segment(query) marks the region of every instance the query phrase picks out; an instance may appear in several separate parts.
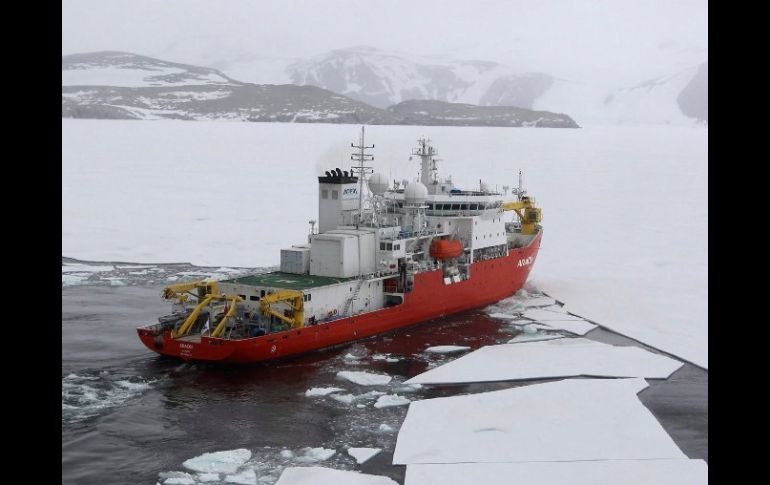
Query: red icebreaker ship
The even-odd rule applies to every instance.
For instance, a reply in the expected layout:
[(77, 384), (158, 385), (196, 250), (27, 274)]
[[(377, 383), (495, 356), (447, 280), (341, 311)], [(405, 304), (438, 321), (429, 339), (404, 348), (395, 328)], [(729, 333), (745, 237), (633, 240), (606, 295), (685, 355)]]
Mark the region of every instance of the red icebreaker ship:
[[(162, 296), (173, 302), (172, 313), (159, 318), (159, 323), (138, 328), (139, 339), (152, 351), (190, 361), (247, 363), (287, 357), (341, 344), (476, 307), (487, 305), (513, 294), (523, 286), (536, 259), (542, 235), (541, 212), (522, 188), (521, 174), (511, 202), (481, 182), (478, 190), (460, 190), (437, 174), (435, 149), (423, 138), (412, 154), (421, 160), (420, 180), (391, 183), (386, 177), (364, 165), (371, 159), (362, 133), (353, 158), (358, 164), (349, 171), (329, 170), (319, 177), (319, 219), (312, 222), (307, 242), (281, 250), (280, 271), (250, 275), (222, 281), (205, 280), (166, 286)], [(513, 213), (513, 220), (506, 222), (507, 215)]]

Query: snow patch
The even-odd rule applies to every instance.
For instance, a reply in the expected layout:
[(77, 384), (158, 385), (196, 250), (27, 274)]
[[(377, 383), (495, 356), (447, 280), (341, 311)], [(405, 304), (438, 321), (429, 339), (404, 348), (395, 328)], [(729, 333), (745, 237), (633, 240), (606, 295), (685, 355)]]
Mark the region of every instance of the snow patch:
[(324, 396), (336, 392), (343, 391), (346, 389), (335, 387), (319, 387), (317, 388), (311, 388), (305, 392), (305, 396), (310, 397), (320, 396)]
[(392, 395), (386, 395), (380, 396), (373, 406), (376, 408), (383, 408), (396, 406), (407, 405), (412, 401), (406, 397), (400, 396), (397, 394)]

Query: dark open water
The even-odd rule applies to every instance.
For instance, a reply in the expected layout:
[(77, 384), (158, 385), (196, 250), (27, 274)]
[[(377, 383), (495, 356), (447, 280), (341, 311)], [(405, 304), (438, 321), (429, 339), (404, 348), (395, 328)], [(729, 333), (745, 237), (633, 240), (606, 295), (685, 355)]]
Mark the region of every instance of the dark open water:
[[(377, 396), (361, 397), (348, 404), (326, 397), (307, 398), (303, 392), (313, 387), (342, 387), (355, 396), (376, 389), (417, 399), (491, 390), (540, 382), (479, 384), (413, 389), (399, 387), (400, 382), (455, 357), (423, 354), (423, 348), (433, 345), (466, 345), (475, 348), (509, 339), (518, 332), (504, 322), (488, 317), (481, 308), (382, 336), (274, 364), (232, 367), (182, 363), (158, 356), (143, 347), (136, 336), (134, 327), (154, 321), (170, 307), (160, 299), (160, 291), (169, 278), (228, 273), (229, 268), (203, 269), (182, 265), (151, 265), (147, 268), (117, 267), (111, 271), (72, 273), (62, 291), (62, 484), (155, 483), (184, 469), (181, 462), (207, 452), (245, 448), (252, 451), (259, 484), (273, 484), (285, 466), (308, 464), (299, 457), (304, 447), (335, 449), (338, 453), (318, 465), (390, 476), (402, 484), (405, 467), (390, 465), (399, 427), (408, 407), (373, 408)], [(708, 372), (687, 363), (667, 380), (648, 380), (650, 387), (639, 396), (688, 457), (708, 459)], [(384, 387), (360, 386), (335, 378), (339, 370), (357, 370), (391, 375), (395, 381)], [(360, 466), (344, 450), (344, 446), (380, 447), (384, 451)], [(617, 345), (640, 345), (604, 329), (595, 329), (585, 337)], [(398, 361), (389, 362), (381, 358), (386, 355)], [(294, 457), (281, 456), (291, 449)], [(380, 430), (382, 423), (394, 430)]]

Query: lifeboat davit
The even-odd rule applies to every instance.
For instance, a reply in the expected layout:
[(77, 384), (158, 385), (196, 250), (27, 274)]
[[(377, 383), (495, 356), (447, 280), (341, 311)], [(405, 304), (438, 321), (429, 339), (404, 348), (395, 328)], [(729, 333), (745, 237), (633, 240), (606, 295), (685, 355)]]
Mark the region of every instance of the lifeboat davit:
[(431, 242), (429, 253), (432, 258), (440, 260), (445, 260), (455, 258), (462, 254), (463, 250), (463, 245), (461, 241), (453, 239), (436, 239)]

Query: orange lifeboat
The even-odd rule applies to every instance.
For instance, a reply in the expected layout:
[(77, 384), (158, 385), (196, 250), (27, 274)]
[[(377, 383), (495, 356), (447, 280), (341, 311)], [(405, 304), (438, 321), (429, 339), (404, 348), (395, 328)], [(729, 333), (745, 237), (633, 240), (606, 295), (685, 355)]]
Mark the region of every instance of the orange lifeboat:
[(431, 242), (430, 249), (430, 256), (435, 259), (444, 260), (455, 258), (462, 254), (463, 250), (463, 245), (461, 241), (453, 239), (436, 239)]

